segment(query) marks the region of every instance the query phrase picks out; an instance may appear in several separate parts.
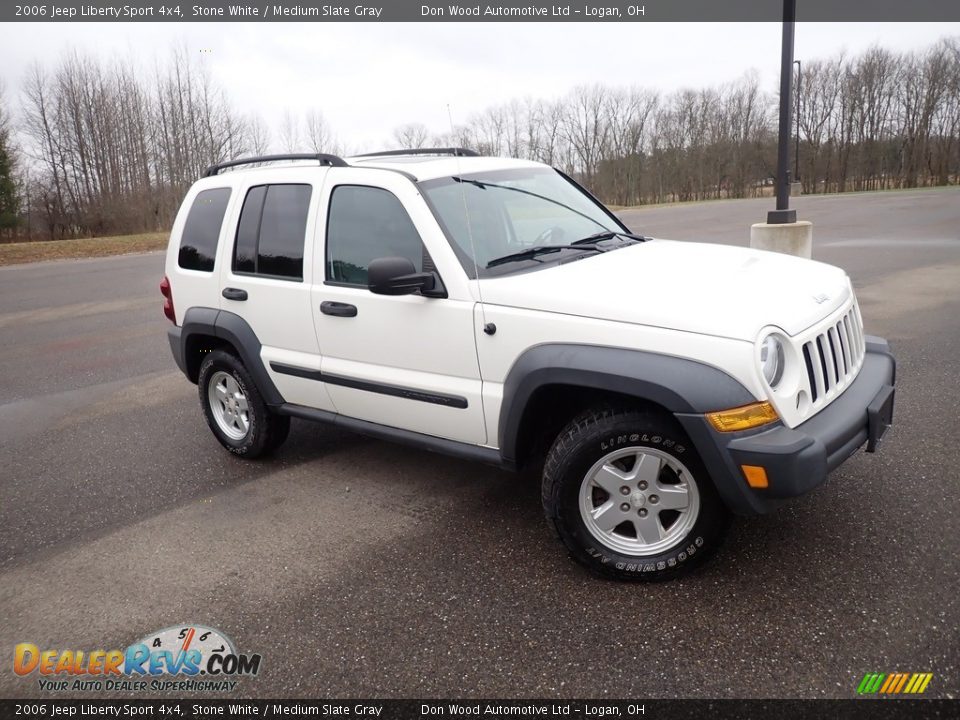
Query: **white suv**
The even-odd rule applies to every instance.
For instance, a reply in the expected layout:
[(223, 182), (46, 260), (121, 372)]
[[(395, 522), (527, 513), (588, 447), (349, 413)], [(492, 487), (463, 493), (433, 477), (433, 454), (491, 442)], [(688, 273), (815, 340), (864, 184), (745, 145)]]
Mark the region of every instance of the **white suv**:
[(731, 513), (756, 514), (812, 489), (864, 443), (871, 453), (892, 420), (895, 364), (885, 340), (865, 335), (851, 281), (841, 269), (816, 262), (743, 248), (655, 240), (634, 234), (582, 187), (558, 170), (534, 162), (479, 156), (462, 148), (381, 153), (344, 159), (329, 155), (268, 156), (212, 166), (187, 194), (172, 230), (162, 288), (173, 356), (198, 390), (206, 421), (219, 442), (237, 456), (252, 458), (276, 449), (286, 438), (291, 417), (330, 422), (351, 430), (513, 469), (543, 466), (542, 500), (549, 521), (576, 559), (607, 577), (647, 580), (673, 578), (702, 562), (719, 546)]

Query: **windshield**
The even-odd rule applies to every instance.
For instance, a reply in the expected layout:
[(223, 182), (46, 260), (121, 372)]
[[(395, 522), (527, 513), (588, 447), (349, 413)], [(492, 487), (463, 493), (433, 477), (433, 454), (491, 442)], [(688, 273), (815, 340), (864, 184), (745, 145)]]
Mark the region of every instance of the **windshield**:
[(623, 232), (624, 228), (588, 195), (558, 172), (548, 168), (525, 168), (492, 172), (467, 174), (423, 182), (420, 186), (437, 219), (443, 227), (470, 278), (498, 275), (525, 270), (585, 254), (564, 251), (535, 255), (513, 263), (486, 267), (492, 261), (539, 246), (562, 246), (601, 232)]

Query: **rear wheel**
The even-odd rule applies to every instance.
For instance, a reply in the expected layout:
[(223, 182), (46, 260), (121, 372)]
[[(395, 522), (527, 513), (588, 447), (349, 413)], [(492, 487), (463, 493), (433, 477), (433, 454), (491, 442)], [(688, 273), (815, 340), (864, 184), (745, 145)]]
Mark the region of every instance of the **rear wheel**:
[(680, 576), (700, 564), (719, 547), (729, 523), (728, 513), (712, 484), (702, 462), (677, 423), (668, 416), (653, 412), (612, 408), (593, 409), (575, 418), (559, 435), (548, 454), (544, 470), (542, 495), (546, 516), (574, 557), (592, 570), (607, 577), (629, 580), (665, 580)]
[(243, 363), (235, 356), (225, 351), (215, 350), (207, 355), (200, 367), (198, 386), (201, 405), (208, 425), (220, 443), (233, 454), (247, 458), (255, 458), (273, 451), (283, 443), (289, 432), (290, 418), (270, 412)]

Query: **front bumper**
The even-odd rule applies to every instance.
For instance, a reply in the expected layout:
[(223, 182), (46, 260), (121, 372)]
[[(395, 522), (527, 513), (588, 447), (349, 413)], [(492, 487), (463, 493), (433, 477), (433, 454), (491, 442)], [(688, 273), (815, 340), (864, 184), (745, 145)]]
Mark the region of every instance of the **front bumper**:
[[(735, 512), (742, 514), (766, 513), (788, 498), (803, 494), (823, 483), (828, 475), (865, 443), (869, 452), (874, 452), (885, 430), (892, 422), (896, 364), (886, 341), (881, 338), (867, 336), (864, 362), (856, 380), (832, 403), (807, 421), (791, 429), (783, 426), (740, 433), (718, 433), (702, 415), (681, 414), (677, 416), (692, 440), (725, 502)], [(741, 469), (742, 465), (760, 466), (766, 470), (769, 485), (765, 488), (750, 488)]]

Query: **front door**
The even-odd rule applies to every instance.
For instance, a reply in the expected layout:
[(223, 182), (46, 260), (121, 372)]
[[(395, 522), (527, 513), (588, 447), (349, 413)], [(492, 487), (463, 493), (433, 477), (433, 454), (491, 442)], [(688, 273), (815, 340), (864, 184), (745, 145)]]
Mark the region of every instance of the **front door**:
[(324, 188), (325, 236), (314, 261), (313, 310), (318, 341), (322, 351), (322, 380), (340, 415), (477, 445), (486, 442), (479, 369), (475, 346), (473, 310), (475, 303), (463, 283), (448, 283), (448, 298), (429, 298), (416, 294), (396, 296), (375, 295), (367, 287), (367, 268), (372, 260), (382, 257), (409, 257), (418, 272), (435, 269), (441, 277), (461, 272), (448, 248), (436, 246), (446, 242), (414, 184), (401, 175), (383, 170), (358, 169), (338, 171), (337, 181)]

